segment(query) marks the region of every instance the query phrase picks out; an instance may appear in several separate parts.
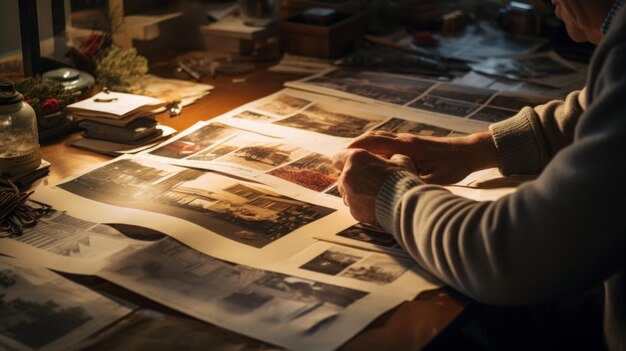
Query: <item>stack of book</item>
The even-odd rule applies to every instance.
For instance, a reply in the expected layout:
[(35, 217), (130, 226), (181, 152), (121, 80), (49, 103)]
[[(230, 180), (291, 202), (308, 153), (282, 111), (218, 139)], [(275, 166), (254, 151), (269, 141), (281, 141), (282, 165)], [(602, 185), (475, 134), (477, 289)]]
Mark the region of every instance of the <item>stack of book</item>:
[(78, 126), (84, 130), (83, 137), (70, 141), (70, 145), (80, 147), (94, 151), (112, 155), (117, 153), (136, 149), (142, 146), (151, 144), (163, 137), (165, 132), (171, 134), (167, 128), (159, 125), (155, 118), (155, 113), (165, 105), (165, 101), (146, 96), (113, 92), (102, 92), (90, 98), (72, 104), (67, 107), (72, 118), (78, 122)]

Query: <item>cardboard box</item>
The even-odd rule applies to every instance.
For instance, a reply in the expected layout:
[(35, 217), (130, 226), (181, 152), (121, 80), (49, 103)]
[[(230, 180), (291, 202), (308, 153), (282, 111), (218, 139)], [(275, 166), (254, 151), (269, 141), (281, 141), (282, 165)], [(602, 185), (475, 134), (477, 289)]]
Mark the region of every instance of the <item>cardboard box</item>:
[(352, 51), (356, 42), (364, 36), (365, 28), (365, 20), (363, 14), (351, 14), (339, 13), (335, 22), (328, 25), (311, 24), (306, 22), (300, 15), (279, 22), (280, 43), (282, 51), (290, 54), (328, 59), (334, 59), (345, 55)]

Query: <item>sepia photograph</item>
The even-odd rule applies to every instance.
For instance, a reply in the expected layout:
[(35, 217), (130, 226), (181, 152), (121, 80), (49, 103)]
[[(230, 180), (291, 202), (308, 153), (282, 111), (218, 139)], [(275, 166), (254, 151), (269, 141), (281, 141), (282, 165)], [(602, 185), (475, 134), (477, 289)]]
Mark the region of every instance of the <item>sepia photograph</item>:
[(419, 99), (409, 105), (411, 107), (443, 114), (463, 118), (478, 108), (479, 105), (454, 100), (450, 100), (429, 95), (427, 95)]
[(238, 133), (240, 130), (218, 123), (214, 123), (203, 127), (179, 139), (177, 139), (158, 148), (149, 153), (154, 155), (171, 158), (180, 159), (190, 156), (197, 153), (219, 141), (227, 137)]
[(403, 260), (389, 256), (385, 256), (374, 254), (351, 266), (346, 270), (340, 274), (340, 276), (350, 278), (356, 279), (381, 285), (392, 283), (412, 267), (412, 265), (409, 260)]
[(508, 93), (503, 93), (495, 96), (488, 104), (489, 106), (509, 109), (517, 111), (527, 106), (534, 107), (538, 105), (544, 104), (554, 99), (542, 96), (537, 96), (527, 95)]
[(465, 85), (451, 84), (441, 83), (428, 93), (429, 96), (435, 96), (454, 100), (458, 100), (470, 103), (478, 104), (482, 104), (488, 100), (497, 91), (483, 88), (478, 88)]
[(397, 118), (393, 118), (377, 127), (373, 130), (381, 130), (390, 132), (395, 133), (408, 133), (417, 135), (430, 136), (445, 136), (449, 135), (452, 131), (451, 130), (422, 123), (408, 121)]
[(395, 239), (393, 235), (386, 233), (367, 228), (361, 225), (354, 225), (336, 234), (338, 236), (362, 242), (376, 245), (387, 248), (400, 249), (402, 248)]
[(239, 149), (223, 157), (218, 161), (233, 164), (260, 171), (267, 171), (293, 161), (305, 155), (308, 151), (295, 146), (279, 143), (253, 143)]
[(266, 121), (276, 119), (275, 117), (270, 117), (272, 116), (265, 115), (250, 111), (243, 111), (243, 112), (233, 115), (232, 118), (236, 118), (240, 119), (258, 121)]
[[(164, 164), (159, 164), (165, 167), (153, 167), (159, 163), (139, 161), (132, 159), (122, 159), (105, 165), (60, 185), (58, 187), (84, 197), (109, 203), (123, 203), (127, 201), (135, 201), (148, 200), (159, 194), (160, 186), (154, 186), (157, 182), (175, 173), (182, 172), (182, 168), (168, 166)], [(197, 177), (203, 172), (188, 170), (183, 172), (191, 171)]]
[(312, 153), (302, 158), (280, 168), (272, 170), (268, 174), (288, 181), (315, 191), (321, 192), (335, 183), (340, 175), (340, 171), (333, 166), (332, 161), (329, 157), (316, 153)]
[(307, 130), (338, 137), (349, 138), (353, 138), (362, 134), (370, 129), (384, 119), (382, 116), (372, 115), (365, 117), (357, 117), (336, 111), (333, 107), (324, 105), (316, 104), (295, 115), (273, 123), (277, 124)]
[[(334, 209), (301, 201), (261, 188), (249, 186), (229, 178), (205, 171), (169, 166), (179, 171), (156, 183), (138, 182), (132, 177), (119, 175), (130, 173), (137, 176), (161, 172), (152, 166), (160, 165), (160, 163), (134, 160), (120, 160), (88, 173), (58, 186), (62, 189), (90, 199), (122, 207), (127, 207), (161, 213), (186, 220), (224, 237), (257, 248), (263, 247), (301, 227), (326, 216), (335, 211)], [(110, 169), (117, 164), (117, 171), (107, 175), (106, 169)], [(128, 166), (120, 168), (120, 163)]]
[(515, 111), (507, 110), (502, 109), (488, 106), (485, 106), (470, 116), (469, 119), (482, 121), (492, 123), (498, 122), (509, 118), (515, 115), (516, 113)]
[(187, 158), (188, 160), (199, 161), (212, 161), (228, 154), (245, 146), (250, 143), (247, 138), (243, 137), (234, 136), (225, 140), (206, 149), (192, 156)]
[(285, 116), (290, 115), (302, 109), (311, 103), (311, 101), (306, 100), (288, 95), (282, 94), (276, 98), (271, 101), (264, 104), (256, 107), (256, 109), (269, 112), (278, 115)]
[(336, 275), (350, 266), (363, 258), (346, 252), (351, 250), (345, 248), (333, 247), (333, 248), (324, 252), (301, 266), (299, 268), (330, 275)]

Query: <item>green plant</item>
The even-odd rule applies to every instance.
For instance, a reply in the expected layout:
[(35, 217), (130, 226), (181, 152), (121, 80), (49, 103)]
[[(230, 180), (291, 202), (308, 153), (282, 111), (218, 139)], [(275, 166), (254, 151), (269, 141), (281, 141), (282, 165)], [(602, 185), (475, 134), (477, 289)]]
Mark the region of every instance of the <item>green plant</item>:
[(68, 104), (74, 102), (75, 98), (70, 92), (65, 89), (63, 85), (58, 82), (41, 78), (40, 76), (26, 78), (14, 83), (17, 91), (24, 95), (24, 101), (32, 106), (38, 116), (42, 116), (64, 110)]
[(96, 73), (99, 84), (113, 91), (130, 93), (134, 93), (137, 88), (141, 86), (148, 71), (148, 63), (146, 58), (138, 54), (134, 48), (125, 50), (115, 45), (111, 45), (96, 58)]

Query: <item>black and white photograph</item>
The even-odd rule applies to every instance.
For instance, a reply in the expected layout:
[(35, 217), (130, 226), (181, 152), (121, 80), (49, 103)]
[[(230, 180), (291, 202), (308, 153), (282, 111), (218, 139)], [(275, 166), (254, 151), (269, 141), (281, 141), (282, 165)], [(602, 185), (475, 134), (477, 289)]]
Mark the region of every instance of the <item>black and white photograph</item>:
[(333, 247), (333, 248), (324, 252), (301, 266), (299, 268), (330, 275), (336, 275), (343, 271), (355, 263), (363, 258), (363, 257), (347, 253), (352, 250), (345, 248)]
[(35, 349), (62, 349), (76, 344), (90, 334), (130, 312), (130, 310), (43, 268), (28, 265), (18, 260), (4, 257), (0, 259), (0, 348), (4, 350)]
[(402, 119), (396, 118), (391, 118), (390, 120), (381, 125), (373, 129), (378, 130), (386, 131), (394, 133), (408, 133), (417, 135), (430, 136), (435, 136), (440, 137), (449, 135), (452, 131), (448, 129), (434, 126), (423, 123), (408, 121)]
[(276, 98), (271, 101), (264, 104), (256, 107), (256, 109), (272, 113), (277, 115), (284, 116), (290, 115), (302, 109), (311, 103), (310, 101), (284, 94), (281, 94)]
[(311, 153), (305, 157), (279, 168), (272, 170), (268, 174), (288, 181), (318, 192), (325, 190), (336, 182), (341, 172), (334, 167), (332, 161), (329, 157), (316, 153)]
[(272, 120), (277, 118), (275, 117), (274, 117), (254, 112), (250, 111), (243, 111), (232, 116), (232, 118), (236, 118), (240, 119), (256, 121), (267, 121)]
[(417, 100), (409, 105), (411, 107), (457, 117), (463, 118), (478, 108), (479, 105), (460, 101), (441, 98), (429, 95), (426, 95)]
[(398, 105), (403, 105), (416, 98), (416, 97), (420, 95), (410, 91), (391, 89), (384, 86), (369, 84), (353, 84), (355, 85), (350, 85), (346, 88), (346, 92), (357, 95), (376, 100)]
[(353, 265), (352, 265), (340, 274), (343, 277), (351, 278), (382, 285), (392, 283), (412, 267), (411, 261), (390, 256), (386, 256), (374, 254), (361, 261)]
[(119, 256), (103, 275), (113, 281), (136, 291), (141, 291), (150, 299), (170, 301), (170, 306), (205, 321), (214, 323), (218, 321), (222, 325), (253, 336), (269, 338), (271, 342), (279, 342), (280, 335), (272, 335), (271, 329), (279, 331), (284, 335), (316, 335), (338, 314), (357, 301), (367, 296), (367, 292), (327, 284), (223, 261), (200, 253), (171, 239), (166, 239), (143, 249)]
[(239, 149), (221, 158), (220, 162), (228, 163), (245, 167), (259, 171), (267, 171), (293, 161), (307, 154), (309, 151), (296, 146), (274, 142), (270, 143), (262, 142), (260, 143), (253, 143)]
[(368, 228), (367, 228), (362, 225), (356, 225), (348, 228), (335, 235), (350, 239), (383, 247), (397, 249), (401, 249), (401, 247), (396, 240), (393, 235)]
[(212, 123), (212, 124), (204, 126), (193, 132), (183, 137), (168, 143), (150, 152), (153, 155), (177, 159), (182, 159), (197, 153), (219, 141), (227, 137), (237, 134), (241, 130), (217, 123)]
[(469, 64), (475, 71), (490, 75), (499, 76), (511, 79), (520, 80), (527, 80), (531, 79), (557, 75), (564, 75), (576, 73), (576, 70), (556, 60), (549, 56), (542, 55), (525, 57), (515, 58), (491, 58), (481, 62)]
[[(260, 248), (294, 231), (335, 211), (334, 209), (301, 201), (259, 187), (255, 187), (210, 172), (171, 166), (152, 161), (123, 159), (112, 163), (59, 185), (60, 188), (86, 198), (122, 207), (127, 207), (165, 214), (186, 220), (224, 237), (253, 247)], [(120, 174), (144, 175), (152, 173), (162, 175), (163, 167), (177, 170), (157, 183), (136, 181), (133, 177), (119, 177)]]
[(515, 115), (516, 111), (502, 109), (489, 106), (484, 106), (469, 117), (469, 119), (482, 121), (492, 123), (498, 122), (509, 118)]
[(434, 96), (476, 104), (483, 104), (497, 91), (489, 89), (480, 88), (464, 85), (442, 83), (438, 85), (427, 94), (430, 96)]
[(533, 107), (539, 105), (544, 104), (554, 99), (543, 96), (526, 95), (510, 93), (502, 93), (495, 96), (487, 105), (494, 107), (498, 107), (518, 111), (524, 107), (528, 106)]
[(277, 124), (339, 137), (348, 138), (354, 138), (369, 130), (382, 121), (384, 117), (375, 115), (359, 116), (359, 117), (348, 114), (330, 106), (316, 104), (295, 115), (273, 123)]

